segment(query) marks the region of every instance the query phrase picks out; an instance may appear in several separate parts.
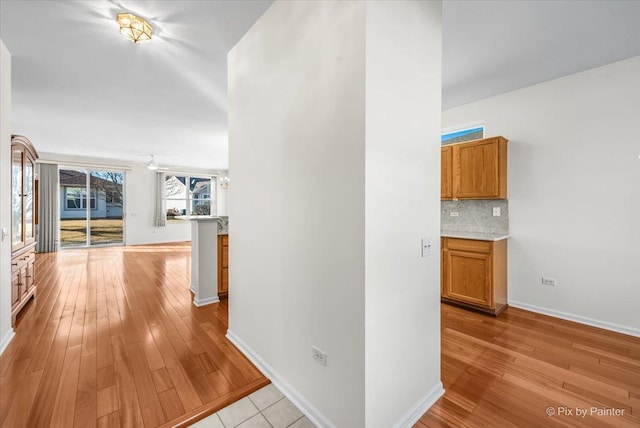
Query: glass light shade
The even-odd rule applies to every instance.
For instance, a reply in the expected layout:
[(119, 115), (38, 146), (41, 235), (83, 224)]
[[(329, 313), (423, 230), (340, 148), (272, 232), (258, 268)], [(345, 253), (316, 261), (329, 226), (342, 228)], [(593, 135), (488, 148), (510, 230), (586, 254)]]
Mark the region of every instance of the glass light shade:
[(120, 33), (135, 43), (147, 42), (151, 40), (152, 32), (153, 30), (151, 25), (145, 20), (132, 14), (125, 13), (117, 14), (117, 20), (120, 27)]

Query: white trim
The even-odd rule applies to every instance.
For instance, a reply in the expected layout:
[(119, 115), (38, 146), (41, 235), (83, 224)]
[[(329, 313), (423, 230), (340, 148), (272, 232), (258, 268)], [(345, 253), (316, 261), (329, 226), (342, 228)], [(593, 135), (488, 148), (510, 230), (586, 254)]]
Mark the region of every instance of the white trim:
[(428, 410), (445, 392), (442, 383), (440, 381), (431, 387), (429, 391), (412, 406), (393, 426), (393, 428), (409, 428), (413, 426)]
[(265, 361), (232, 331), (228, 328), (226, 336), (269, 380), (299, 409), (304, 413), (307, 418), (316, 426), (322, 428), (338, 428), (331, 421), (289, 384)]
[(0, 354), (1, 356), (15, 335), (13, 328), (12, 329), (11, 327), (5, 336), (0, 342)]
[(196, 291), (196, 286), (192, 283), (190, 287), (190, 291), (195, 295)]
[(218, 295), (213, 297), (206, 298), (202, 299), (198, 299), (197, 297), (194, 297), (193, 304), (198, 307), (199, 307), (219, 302), (220, 301)]
[(528, 304), (516, 301), (510, 300), (507, 302), (511, 306), (529, 311), (546, 315), (587, 325), (624, 334), (637, 337), (640, 337), (640, 329), (621, 325), (605, 321), (598, 320), (578, 315)]

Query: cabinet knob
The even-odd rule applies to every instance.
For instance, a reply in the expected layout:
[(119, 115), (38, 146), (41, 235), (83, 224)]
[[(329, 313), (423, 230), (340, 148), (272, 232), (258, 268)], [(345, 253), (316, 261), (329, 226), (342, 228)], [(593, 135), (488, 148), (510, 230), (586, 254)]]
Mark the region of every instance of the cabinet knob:
[(12, 266), (17, 266), (18, 265), (17, 261), (16, 263), (12, 263)]

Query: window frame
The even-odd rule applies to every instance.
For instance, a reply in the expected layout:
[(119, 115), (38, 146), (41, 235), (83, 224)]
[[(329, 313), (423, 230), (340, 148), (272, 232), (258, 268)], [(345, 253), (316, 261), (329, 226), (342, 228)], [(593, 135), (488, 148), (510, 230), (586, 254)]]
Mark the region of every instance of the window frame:
[[(179, 224), (184, 223), (184, 220), (172, 218), (168, 214), (169, 209), (168, 204), (169, 201), (179, 201), (185, 204), (185, 214), (179, 215), (194, 216), (207, 216), (216, 215), (216, 207), (214, 203), (217, 199), (217, 192), (215, 176), (204, 174), (193, 174), (174, 172), (166, 172), (165, 175), (163, 198), (163, 203), (165, 214), (167, 224)], [(185, 198), (179, 197), (168, 197), (166, 185), (168, 177), (184, 178), (184, 183), (186, 194)], [(209, 180), (210, 192), (203, 194), (209, 198), (194, 198), (190, 189), (190, 184), (192, 179), (202, 179)], [(209, 214), (193, 214), (192, 204), (197, 201), (209, 202)]]

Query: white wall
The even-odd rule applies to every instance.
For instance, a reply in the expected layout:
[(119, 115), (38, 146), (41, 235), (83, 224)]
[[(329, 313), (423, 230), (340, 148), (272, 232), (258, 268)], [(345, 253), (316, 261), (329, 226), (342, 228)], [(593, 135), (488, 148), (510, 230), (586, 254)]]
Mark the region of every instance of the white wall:
[[(229, 115), (231, 184), (229, 194), (230, 236), (230, 265), (242, 267), (231, 271), (229, 337), (242, 349), (320, 425), (346, 427), (389, 427), (402, 420), (414, 406), (424, 406), (434, 389), (442, 393), (439, 377), (439, 201), (440, 63), (440, 3), (434, 2), (275, 2), (229, 54)], [(420, 259), (420, 237), (433, 239), (433, 257)], [(326, 368), (312, 359), (313, 344), (329, 355)]]
[(171, 242), (189, 241), (191, 237), (190, 222), (176, 223), (169, 223), (164, 227), (158, 227), (154, 226), (155, 212), (155, 198), (156, 172), (143, 167), (134, 167), (125, 173), (125, 202), (126, 208), (125, 239), (127, 245), (136, 245)]
[[(364, 84), (365, 13), (364, 2), (275, 2), (231, 51), (228, 58), (230, 161), (229, 213), (230, 265), (242, 267), (230, 270), (229, 334), (239, 338), (278, 374), (279, 378), (308, 401), (330, 421), (315, 421), (343, 427), (360, 427), (364, 425)], [(327, 367), (317, 364), (311, 357), (313, 344), (328, 354)]]
[[(485, 135), (503, 135), (509, 139), (509, 208), (511, 238), (509, 242), (509, 302), (513, 304), (633, 334), (640, 335), (640, 171), (638, 128), (640, 116), (640, 56), (448, 110), (443, 113), (443, 126), (448, 127), (477, 120), (485, 120)], [(541, 286), (542, 275), (557, 279), (557, 287)]]
[(5, 348), (12, 336), (13, 332), (11, 325), (11, 239), (10, 235), (11, 227), (11, 131), (11, 56), (4, 43), (0, 39), (0, 196), (0, 228), (6, 228), (9, 234), (0, 244), (0, 355)]
[[(415, 405), (423, 410), (443, 392), (440, 380), (440, 143), (441, 105), (441, 2), (396, 1), (392, 2), (375, 1), (367, 3), (366, 74), (366, 232), (365, 286), (366, 302), (366, 427), (390, 427), (403, 418), (406, 412)], [(432, 245), (432, 257), (421, 258), (421, 238), (429, 238)]]
[[(222, 216), (226, 216), (228, 212), (227, 203), (228, 189), (229, 188), (225, 189), (220, 186), (220, 182), (216, 179), (213, 184), (217, 187), (216, 210), (216, 215)], [(228, 171), (221, 171), (219, 177), (228, 176)]]

